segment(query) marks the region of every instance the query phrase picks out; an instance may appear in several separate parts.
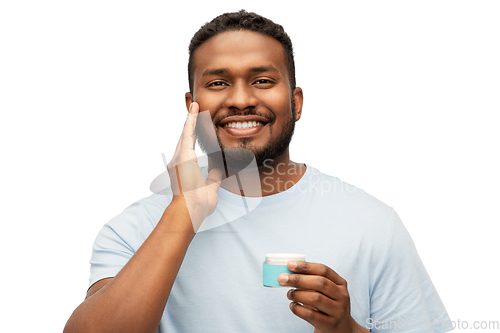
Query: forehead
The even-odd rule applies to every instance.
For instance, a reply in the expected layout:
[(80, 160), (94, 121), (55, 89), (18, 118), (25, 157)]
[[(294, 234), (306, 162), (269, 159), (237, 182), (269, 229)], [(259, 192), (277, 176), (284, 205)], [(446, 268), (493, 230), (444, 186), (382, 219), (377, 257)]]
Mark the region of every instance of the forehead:
[(266, 66), (272, 65), (277, 68), (282, 76), (288, 79), (288, 75), (283, 48), (280, 42), (273, 38), (256, 32), (245, 30), (231, 31), (221, 33), (204, 42), (194, 53), (193, 71), (195, 83), (204, 71), (214, 69), (225, 68), (232, 72), (240, 72), (253, 67)]

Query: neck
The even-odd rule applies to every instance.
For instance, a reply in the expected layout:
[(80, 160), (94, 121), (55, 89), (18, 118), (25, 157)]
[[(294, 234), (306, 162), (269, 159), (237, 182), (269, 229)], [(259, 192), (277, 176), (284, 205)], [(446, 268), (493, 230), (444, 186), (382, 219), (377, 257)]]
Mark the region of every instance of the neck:
[[(273, 160), (266, 160), (261, 167), (256, 168), (247, 168), (243, 170), (226, 170), (229, 177), (223, 180), (221, 187), (235, 194), (251, 197), (264, 197), (282, 192), (290, 188), (298, 182), (305, 172), (306, 166), (290, 160), (288, 150), (283, 155)], [(209, 170), (211, 168), (209, 162)]]

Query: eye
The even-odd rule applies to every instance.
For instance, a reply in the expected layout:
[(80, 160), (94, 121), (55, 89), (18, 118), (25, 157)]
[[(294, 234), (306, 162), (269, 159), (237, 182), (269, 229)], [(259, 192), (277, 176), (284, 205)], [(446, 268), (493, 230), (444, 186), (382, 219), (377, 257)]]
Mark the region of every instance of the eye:
[(268, 89), (272, 88), (275, 84), (275, 82), (269, 79), (257, 79), (253, 84), (256, 88), (261, 89)]
[(229, 85), (225, 82), (221, 81), (215, 81), (210, 83), (209, 84), (208, 82), (207, 87), (220, 87), (227, 86)]
[(272, 84), (273, 82), (267, 79), (260, 79), (256, 81), (255, 84)]

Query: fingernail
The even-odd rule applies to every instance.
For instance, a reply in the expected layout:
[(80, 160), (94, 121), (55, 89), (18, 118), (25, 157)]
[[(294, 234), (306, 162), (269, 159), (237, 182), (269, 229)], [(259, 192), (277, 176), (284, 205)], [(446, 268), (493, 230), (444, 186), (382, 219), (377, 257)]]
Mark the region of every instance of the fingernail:
[(293, 291), (294, 291), (294, 289), (290, 289), (287, 293), (287, 298), (290, 300), (292, 300), (291, 296)]
[(189, 107), (189, 109), (188, 113), (190, 113), (193, 105), (193, 103), (191, 103)]
[(281, 284), (283, 284), (287, 282), (288, 282), (289, 278), (287, 274), (281, 274), (278, 278), (278, 282)]
[(288, 267), (292, 269), (295, 269), (297, 266), (297, 262), (295, 261), (289, 261), (288, 263)]

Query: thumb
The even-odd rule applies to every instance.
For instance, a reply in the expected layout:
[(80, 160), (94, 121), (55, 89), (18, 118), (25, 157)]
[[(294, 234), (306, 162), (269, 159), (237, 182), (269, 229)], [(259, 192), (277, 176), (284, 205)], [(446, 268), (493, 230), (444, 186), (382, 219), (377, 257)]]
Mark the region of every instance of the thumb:
[(217, 192), (220, 186), (222, 179), (223, 173), (220, 169), (214, 168), (209, 173), (206, 180), (206, 184), (207, 186), (212, 188), (216, 192)]

